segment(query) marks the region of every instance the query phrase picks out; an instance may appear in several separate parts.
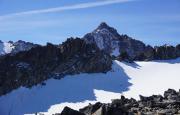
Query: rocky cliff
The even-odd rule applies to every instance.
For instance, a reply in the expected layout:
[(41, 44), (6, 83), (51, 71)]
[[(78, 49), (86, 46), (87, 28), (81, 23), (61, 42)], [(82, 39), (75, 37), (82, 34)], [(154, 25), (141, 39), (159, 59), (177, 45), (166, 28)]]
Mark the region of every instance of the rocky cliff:
[(0, 59), (0, 95), (6, 94), (7, 93), (21, 86), (27, 87), (31, 87), (44, 81), (50, 78), (55, 78), (59, 79), (65, 76), (66, 75), (82, 73), (91, 73), (106, 72), (110, 70), (111, 68), (112, 61), (110, 56), (106, 53), (100, 50), (99, 49), (95, 44), (88, 44), (83, 40), (79, 38), (75, 39), (71, 38), (59, 45), (54, 45), (49, 43), (45, 46), (38, 46), (33, 48), (28, 51), (20, 52), (13, 55), (8, 54), (10, 55), (1, 56)]

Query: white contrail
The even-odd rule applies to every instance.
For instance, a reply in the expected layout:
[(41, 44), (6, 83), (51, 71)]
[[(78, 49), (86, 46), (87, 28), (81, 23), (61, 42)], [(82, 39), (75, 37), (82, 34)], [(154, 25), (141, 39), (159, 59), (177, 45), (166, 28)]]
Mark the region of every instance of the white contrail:
[(96, 7), (101, 6), (113, 4), (117, 3), (121, 3), (133, 1), (135, 0), (101, 0), (103, 1), (92, 2), (77, 4), (67, 6), (63, 6), (54, 8), (42, 9), (38, 10), (34, 10), (22, 12), (14, 13), (0, 16), (0, 19), (8, 18), (11, 17), (24, 15), (33, 14), (39, 14), (46, 13), (57, 12), (69, 10), (81, 9), (88, 8)]

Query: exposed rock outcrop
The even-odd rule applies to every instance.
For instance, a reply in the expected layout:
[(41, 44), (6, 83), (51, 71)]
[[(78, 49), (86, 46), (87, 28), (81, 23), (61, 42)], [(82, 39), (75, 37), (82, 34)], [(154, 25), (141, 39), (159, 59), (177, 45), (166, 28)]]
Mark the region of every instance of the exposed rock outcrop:
[[(111, 101), (113, 102), (111, 103), (106, 104), (98, 102), (96, 104), (92, 105), (90, 103), (90, 105), (79, 110), (79, 113), (83, 113), (86, 115), (138, 115), (168, 115), (180, 114), (180, 91), (178, 92), (172, 89), (168, 89), (168, 90), (164, 92), (164, 97), (160, 95), (153, 95), (148, 97), (140, 96), (140, 100), (138, 101), (132, 98), (130, 99), (128, 99), (123, 96), (121, 96), (121, 99), (117, 99)], [(72, 114), (67, 114), (70, 115), (74, 115)]]
[(11, 45), (14, 47), (11, 52), (13, 54), (15, 54), (22, 51), (27, 51), (31, 49), (32, 48), (39, 46), (39, 45), (33, 43), (27, 42), (20, 40), (16, 41), (18, 42), (8, 42), (13, 44)]
[[(78, 111), (72, 109), (68, 107), (65, 107), (61, 114), (58, 115), (84, 115), (85, 115), (85, 114)], [(57, 115), (59, 114), (55, 114)]]
[(104, 52), (100, 50), (99, 49), (95, 44), (88, 44), (83, 40), (79, 38), (74, 39), (73, 38), (69, 39), (65, 42), (59, 45), (54, 45), (49, 43), (45, 46), (38, 46), (28, 51), (16, 53), (15, 55), (7, 55), (0, 57), (0, 95), (6, 94), (7, 93), (21, 86), (28, 87), (32, 87), (32, 86), (40, 83), (50, 78), (56, 78), (60, 79), (66, 75), (82, 73), (91, 73), (106, 72), (110, 70), (111, 68), (112, 61), (110, 56)]
[(155, 59), (161, 60), (164, 59), (172, 59), (176, 58), (180, 56), (179, 53), (180, 52), (179, 45), (176, 46), (176, 47), (168, 45), (164, 45), (162, 46), (156, 47), (154, 48), (155, 52), (154, 60)]

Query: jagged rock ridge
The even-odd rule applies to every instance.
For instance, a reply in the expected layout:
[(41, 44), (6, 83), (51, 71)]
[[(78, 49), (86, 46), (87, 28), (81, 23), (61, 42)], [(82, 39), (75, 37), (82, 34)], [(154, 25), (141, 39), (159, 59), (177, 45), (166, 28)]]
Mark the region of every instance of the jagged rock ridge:
[(88, 44), (83, 40), (79, 38), (74, 39), (73, 38), (69, 39), (65, 42), (59, 45), (54, 45), (49, 43), (45, 46), (38, 46), (29, 50), (29, 51), (24, 52), (20, 52), (14, 55), (7, 55), (0, 57), (0, 95), (6, 94), (14, 89), (15, 89), (21, 86), (27, 87), (31, 87), (44, 81), (50, 78), (56, 78), (60, 79), (66, 75), (82, 73), (91, 73), (106, 72), (110, 70), (111, 68), (112, 61), (110, 56), (104, 52), (100, 50), (99, 49), (95, 44)]
[[(119, 34), (116, 29), (107, 25), (105, 22), (102, 22), (95, 30), (90, 33), (86, 34), (82, 39), (83, 39), (88, 43), (95, 43), (98, 47), (100, 50), (104, 50), (105, 52), (110, 54), (113, 57), (121, 61), (122, 60), (127, 60), (127, 59), (131, 61), (136, 60), (141, 60), (139, 61), (148, 60), (153, 60), (160, 59), (158, 60), (165, 59), (171, 59), (175, 58), (180, 57), (180, 45), (175, 46), (170, 46), (166, 45), (162, 46), (157, 46), (153, 47), (149, 45), (147, 45), (140, 41), (132, 38), (127, 35)], [(14, 43), (10, 41), (11, 42), (4, 42), (0, 41), (0, 55), (4, 55), (9, 53), (14, 54), (21, 51), (26, 51), (34, 47), (39, 46), (37, 45), (32, 43), (26, 42), (20, 40)], [(121, 55), (122, 53), (122, 57)]]

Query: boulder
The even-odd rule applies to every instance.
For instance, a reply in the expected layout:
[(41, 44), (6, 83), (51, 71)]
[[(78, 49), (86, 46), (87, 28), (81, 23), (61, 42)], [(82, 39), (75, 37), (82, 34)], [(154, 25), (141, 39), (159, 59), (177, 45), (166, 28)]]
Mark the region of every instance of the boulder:
[(90, 104), (88, 104), (90, 105), (86, 107), (79, 110), (81, 112), (87, 114), (85, 115), (90, 115), (94, 113), (99, 109), (101, 108), (103, 104), (99, 102), (95, 103), (94, 105)]
[(178, 94), (175, 90), (171, 89), (168, 89), (168, 90), (164, 92), (164, 97), (169, 100), (174, 100), (178, 99)]
[(85, 115), (85, 114), (78, 111), (72, 109), (68, 107), (65, 107), (61, 113), (60, 115)]

